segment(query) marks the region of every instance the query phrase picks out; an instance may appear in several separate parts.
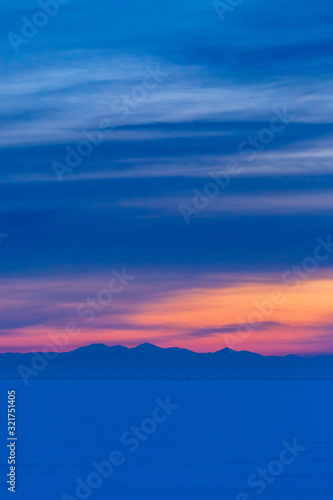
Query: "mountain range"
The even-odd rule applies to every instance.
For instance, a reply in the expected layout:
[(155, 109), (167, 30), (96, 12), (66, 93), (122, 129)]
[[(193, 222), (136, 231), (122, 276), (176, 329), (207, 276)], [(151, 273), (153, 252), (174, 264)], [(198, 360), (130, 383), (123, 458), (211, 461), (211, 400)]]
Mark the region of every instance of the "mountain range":
[(320, 356), (305, 358), (294, 355), (283, 356), (265, 356), (246, 351), (237, 352), (227, 348), (211, 353), (197, 353), (186, 349), (176, 348), (163, 348), (147, 343), (131, 348), (118, 345), (109, 347), (103, 344), (94, 344), (76, 349), (69, 352), (44, 354), (40, 353), (0, 353), (0, 378), (19, 378), (24, 377), (28, 380), (35, 378), (98, 378), (102, 377), (111, 378), (264, 378), (333, 378), (333, 356)]

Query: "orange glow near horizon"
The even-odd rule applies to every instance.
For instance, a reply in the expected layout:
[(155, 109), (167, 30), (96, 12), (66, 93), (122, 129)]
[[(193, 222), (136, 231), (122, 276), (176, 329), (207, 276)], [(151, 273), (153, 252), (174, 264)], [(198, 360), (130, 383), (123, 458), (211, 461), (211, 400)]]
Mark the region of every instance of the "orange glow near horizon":
[[(64, 329), (54, 326), (34, 325), (10, 331), (10, 335), (0, 336), (1, 351), (25, 351), (40, 350), (44, 345), (53, 346), (49, 335), (58, 335), (63, 344), (60, 350), (70, 350), (82, 345), (101, 342), (110, 345), (118, 344), (134, 346), (144, 342), (150, 342), (163, 347), (177, 346), (201, 352), (214, 351), (228, 347), (238, 350), (247, 350), (264, 354), (287, 354), (294, 353), (303, 354), (333, 352), (333, 342), (329, 330), (332, 317), (331, 306), (331, 298), (333, 290), (333, 278), (304, 281), (298, 288), (293, 289), (291, 284), (282, 284), (268, 278), (260, 280), (248, 277), (242, 282), (237, 282), (225, 288), (200, 288), (166, 293), (154, 300), (143, 301), (128, 306), (128, 312), (117, 312), (117, 305), (116, 301), (90, 324), (81, 325), (77, 317), (73, 317), (81, 328), (80, 334), (68, 336), (67, 344), (63, 337)], [(116, 321), (124, 325), (121, 329), (109, 327)], [(60, 304), (59, 311), (68, 310), (68, 305)], [(18, 298), (19, 305), (23, 299)]]
[[(173, 297), (149, 306), (149, 310), (135, 316), (136, 323), (148, 325), (159, 322), (170, 329), (174, 328), (179, 332), (194, 334), (185, 338), (177, 337), (177, 345), (184, 347), (190, 346), (194, 350), (203, 352), (217, 350), (227, 346), (237, 350), (249, 350), (265, 354), (286, 353), (332, 350), (332, 343), (329, 334), (326, 340), (321, 337), (320, 344), (318, 338), (318, 332), (322, 332), (331, 319), (331, 295), (333, 291), (333, 280), (322, 280), (304, 282), (298, 289), (292, 289), (290, 285), (279, 285), (251, 283), (243, 284), (230, 288), (210, 290), (193, 290), (178, 294)], [(227, 328), (235, 325), (234, 332), (226, 333), (215, 333), (205, 336), (195, 336), (195, 330)], [(172, 346), (172, 336), (169, 341), (163, 343)], [(272, 297), (280, 299), (274, 304)], [(242, 328), (236, 327), (243, 324)]]

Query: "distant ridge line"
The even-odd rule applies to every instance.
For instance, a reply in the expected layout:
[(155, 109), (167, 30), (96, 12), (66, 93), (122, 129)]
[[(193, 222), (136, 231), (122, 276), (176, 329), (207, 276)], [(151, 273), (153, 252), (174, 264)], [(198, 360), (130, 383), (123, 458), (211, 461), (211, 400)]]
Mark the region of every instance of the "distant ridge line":
[(101, 378), (130, 379), (134, 378), (153, 379), (191, 378), (198, 379), (239, 379), (254, 378), (269, 379), (273, 378), (302, 379), (333, 379), (333, 356), (320, 356), (305, 358), (296, 355), (278, 356), (266, 356), (246, 351), (235, 351), (225, 348), (215, 352), (199, 353), (186, 349), (175, 347), (165, 348), (146, 343), (133, 347), (128, 347), (119, 345), (109, 346), (102, 344), (93, 344), (80, 347), (68, 352), (40, 353), (0, 353), (0, 378), (16, 378), (21, 375), (28, 377), (29, 381), (35, 378)]

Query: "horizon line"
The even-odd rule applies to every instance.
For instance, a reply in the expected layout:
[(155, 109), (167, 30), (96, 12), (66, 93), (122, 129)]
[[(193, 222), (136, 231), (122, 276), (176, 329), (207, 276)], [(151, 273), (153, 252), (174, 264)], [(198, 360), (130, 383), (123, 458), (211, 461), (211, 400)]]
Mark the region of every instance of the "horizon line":
[(166, 347), (162, 347), (149, 342), (143, 342), (139, 344), (131, 346), (127, 346), (119, 344), (108, 345), (102, 342), (94, 342), (96, 343), (86, 344), (71, 348), (68, 350), (63, 350), (45, 351), (41, 350), (23, 351), (0, 351), (0, 354), (34, 354), (38, 353), (43, 354), (46, 352), (51, 354), (55, 353), (62, 354), (73, 352), (78, 350), (95, 346), (102, 346), (109, 349), (119, 347), (130, 350), (145, 346), (153, 347), (157, 349), (167, 350), (170, 349), (176, 349), (189, 352), (200, 355), (201, 354), (215, 354), (220, 352), (227, 351), (234, 353), (247, 353), (265, 357), (276, 357), (283, 358), (291, 356), (297, 357), (305, 359), (319, 357), (332, 356), (333, 353), (309, 353), (309, 355), (302, 355), (291, 353), (282, 355), (276, 354), (263, 354), (252, 351), (244, 350), (237, 350), (225, 347), (216, 351), (208, 351), (202, 352), (194, 351), (191, 349), (176, 346)]

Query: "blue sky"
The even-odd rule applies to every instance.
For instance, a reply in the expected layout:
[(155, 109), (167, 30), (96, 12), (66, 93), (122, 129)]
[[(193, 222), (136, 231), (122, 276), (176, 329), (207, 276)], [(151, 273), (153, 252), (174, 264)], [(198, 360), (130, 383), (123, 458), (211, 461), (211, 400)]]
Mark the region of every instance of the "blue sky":
[[(326, 237), (332, 229), (332, 88), (332, 3), (270, 2), (244, 0), (220, 21), (212, 1), (153, 2), (113, 1), (97, 5), (93, 2), (72, 0), (58, 7), (60, 11), (15, 51), (8, 38), (21, 34), (27, 18), (30, 22), (41, 8), (36, 2), (19, 0), (12, 7), (0, 1), (1, 49), (0, 153), (1, 159), (0, 233), (9, 235), (0, 245), (0, 270), (13, 310), (7, 313), (12, 329), (2, 328), (6, 348), (11, 344), (26, 346), (24, 328), (61, 327), (71, 314), (61, 314), (69, 297), (63, 292), (49, 298), (50, 310), (58, 310), (56, 317), (31, 313), (25, 326), (23, 314), (11, 319), (20, 304), (37, 312), (42, 297), (37, 284), (61, 276), (64, 283), (83, 282), (82, 296), (93, 293), (90, 277), (102, 281), (111, 268), (124, 266), (138, 276), (136, 290), (126, 304), (129, 311), (142, 300), (146, 308), (157, 290), (156, 275), (163, 296), (190, 289), (224, 288), (227, 283), (256, 276), (278, 282), (282, 273), (314, 252), (317, 237)], [(237, 162), (240, 169), (227, 186), (186, 224), (178, 206), (192, 204), (195, 190), (202, 192), (211, 179), (209, 173), (224, 171), (230, 162)], [(67, 152), (75, 150), (87, 136), (102, 139), (78, 165), (65, 173), (61, 183), (54, 170), (54, 163), (65, 165)], [(244, 152), (251, 137), (265, 136), (275, 115), (289, 117), (251, 159)], [(37, 285), (28, 301), (19, 291), (27, 279)], [(332, 262), (327, 259), (318, 272), (330, 277)], [(203, 328), (217, 328), (214, 323)], [(114, 332), (108, 341), (113, 344)]]

